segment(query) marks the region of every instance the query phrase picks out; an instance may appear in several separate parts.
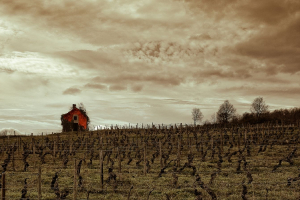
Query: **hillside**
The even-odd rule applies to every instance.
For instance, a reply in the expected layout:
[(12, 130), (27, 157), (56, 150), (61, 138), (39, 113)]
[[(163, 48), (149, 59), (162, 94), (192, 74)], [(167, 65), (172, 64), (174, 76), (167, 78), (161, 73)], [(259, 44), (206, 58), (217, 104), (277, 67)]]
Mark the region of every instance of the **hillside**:
[[(6, 196), (12, 199), (20, 199), (22, 195), (22, 189), (26, 188), (26, 194), (22, 196), (30, 199), (38, 198), (38, 188), (40, 183), (42, 199), (73, 199), (74, 195), (79, 199), (206, 199), (239, 199), (244, 198), (267, 199), (294, 199), (299, 198), (299, 168), (300, 164), (299, 155), (299, 127), (279, 127), (253, 126), (251, 127), (238, 127), (211, 129), (200, 127), (174, 127), (170, 129), (129, 129), (103, 130), (99, 131), (56, 134), (45, 136), (26, 136), (7, 139), (1, 139), (1, 164), (6, 176)], [(101, 161), (103, 165), (103, 183), (101, 179)], [(41, 177), (39, 180), (38, 171), (41, 166)]]

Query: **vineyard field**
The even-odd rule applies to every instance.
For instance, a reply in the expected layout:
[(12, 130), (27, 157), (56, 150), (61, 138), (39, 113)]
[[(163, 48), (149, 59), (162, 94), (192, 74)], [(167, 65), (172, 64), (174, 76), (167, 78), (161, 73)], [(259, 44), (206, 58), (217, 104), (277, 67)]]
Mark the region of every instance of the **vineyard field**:
[(257, 125), (257, 126), (223, 128), (183, 126), (167, 128), (129, 129), (111, 129), (83, 132), (56, 133), (47, 135), (33, 136), (8, 136), (0, 138), (0, 162), (2, 167), (1, 182), (1, 195), (8, 199), (137, 199), (162, 199), (166, 200), (185, 199), (270, 199), (300, 199), (300, 136), (299, 127), (293, 126), (280, 127), (276, 126)]

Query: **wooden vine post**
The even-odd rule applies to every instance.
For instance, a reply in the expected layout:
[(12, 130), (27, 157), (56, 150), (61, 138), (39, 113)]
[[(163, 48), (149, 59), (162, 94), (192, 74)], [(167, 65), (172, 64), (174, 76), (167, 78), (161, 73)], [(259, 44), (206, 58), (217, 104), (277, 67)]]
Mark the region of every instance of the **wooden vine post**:
[(121, 156), (119, 147), (117, 147), (118, 159), (118, 168), (119, 178), (121, 182)]
[(33, 133), (31, 133), (31, 149), (33, 152)]
[(191, 140), (191, 136), (190, 138), (188, 133), (188, 139), (187, 137), (188, 141), (189, 153), (190, 155), (192, 151), (191, 147), (191, 142), (192, 144)]
[(237, 129), (238, 141), (238, 148), (240, 151), (240, 136), (239, 129)]
[(162, 155), (162, 147), (161, 140), (159, 140), (159, 147), (160, 151), (159, 149), (160, 155), (160, 167), (163, 168), (163, 164)]
[(74, 161), (74, 179), (73, 183), (74, 181), (73, 186), (73, 200), (76, 200), (77, 198), (77, 168), (76, 163), (77, 165), (76, 160), (75, 158)]
[(181, 141), (181, 130), (182, 130), (180, 127), (180, 133), (178, 135), (178, 145), (177, 160), (177, 167), (180, 167), (180, 155)]
[[(35, 154), (36, 156), (35, 151), (36, 151), (35, 144), (33, 144), (33, 149), (34, 163), (34, 169), (36, 166), (36, 161)], [(35, 142), (34, 141), (34, 143), (35, 143)]]
[(88, 138), (85, 139), (86, 144), (85, 145), (85, 155), (87, 155), (88, 149)]
[(100, 157), (99, 155), (100, 161), (100, 183), (101, 191), (103, 191), (103, 186), (104, 188), (103, 181), (103, 152), (104, 151), (100, 150)]
[(41, 166), (39, 166), (38, 171), (38, 200), (41, 200), (42, 199), (41, 188), (41, 175), (42, 171), (41, 170)]
[(20, 149), (21, 151), (20, 146), (20, 136), (17, 136), (17, 143), (18, 149), (17, 147), (18, 155), (20, 155)]
[(15, 164), (14, 151), (12, 151), (12, 166), (14, 172), (15, 170)]
[(41, 138), (42, 142), (41, 140), (42, 148), (44, 146), (43, 137), (43, 131), (42, 134), (42, 140)]
[(104, 148), (103, 147), (103, 139), (101, 135), (100, 140), (100, 149)]
[(223, 153), (224, 139), (223, 135), (223, 131), (221, 130), (220, 134), (221, 136), (221, 152)]
[(53, 161), (55, 164), (56, 151), (56, 141), (54, 141), (53, 152)]
[(146, 177), (146, 171), (147, 173), (146, 166), (147, 168), (146, 164), (147, 160), (146, 159), (146, 143), (144, 143), (144, 174)]
[(6, 172), (2, 173), (2, 178), (1, 182), (2, 180), (1, 194), (1, 200), (5, 200), (5, 189), (6, 191), (5, 186), (6, 188), (5, 181), (5, 173)]
[(246, 146), (247, 142), (247, 131), (245, 129), (244, 137), (244, 141), (246, 142), (244, 142)]

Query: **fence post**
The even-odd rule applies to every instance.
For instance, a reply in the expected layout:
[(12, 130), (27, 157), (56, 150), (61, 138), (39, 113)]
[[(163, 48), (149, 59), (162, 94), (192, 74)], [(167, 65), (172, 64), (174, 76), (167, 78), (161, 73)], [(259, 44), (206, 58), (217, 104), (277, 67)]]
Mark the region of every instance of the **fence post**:
[(246, 146), (247, 142), (247, 131), (245, 129), (244, 136), (244, 141), (246, 142), (244, 142)]
[(160, 156), (160, 167), (163, 168), (162, 154), (162, 147), (161, 140), (159, 140)]
[(223, 152), (224, 147), (223, 149), (224, 144), (224, 141), (223, 132), (224, 131), (220, 130), (221, 140), (221, 150), (222, 154)]
[(73, 200), (76, 200), (77, 198), (77, 186), (76, 181), (77, 183), (76, 178), (77, 172), (76, 159), (74, 159), (74, 179), (73, 194)]
[(12, 166), (14, 172), (15, 170), (15, 164), (14, 151), (12, 151)]
[(42, 139), (41, 144), (42, 142), (42, 148), (44, 146), (43, 137), (43, 131), (42, 133)]
[(100, 138), (100, 149), (104, 148), (103, 147), (103, 140), (101, 136)]
[(180, 134), (182, 131), (182, 123), (180, 123)]
[(103, 191), (103, 152), (104, 151), (100, 150), (100, 157), (99, 155), (100, 159), (100, 181), (101, 191)]
[(86, 143), (85, 147), (86, 146), (85, 150), (86, 148), (85, 154), (87, 154), (88, 148), (88, 138), (86, 138), (85, 142), (86, 140)]
[(56, 141), (54, 141), (53, 152), (53, 161), (55, 164), (56, 151)]
[(41, 200), (42, 199), (41, 190), (41, 172), (42, 174), (41, 170), (41, 166), (39, 166), (38, 171), (38, 200)]
[(6, 172), (2, 173), (2, 180), (1, 195), (1, 199), (4, 200), (5, 200), (5, 186), (6, 188), (5, 183), (5, 173)]
[(31, 148), (33, 152), (33, 133), (31, 133)]
[(18, 149), (17, 147), (18, 153), (19, 156), (20, 154), (20, 136), (17, 136), (17, 141)]
[(118, 159), (118, 173), (121, 173), (121, 160), (120, 151), (119, 147), (117, 147)]
[(177, 167), (180, 167), (180, 156), (181, 142), (181, 136), (182, 135), (178, 134), (178, 145), (177, 160)]
[(255, 200), (254, 192), (253, 183), (251, 183), (252, 187), (253, 194), (252, 195), (252, 199)]
[(72, 154), (72, 150), (73, 142), (71, 142), (70, 145), (69, 149), (70, 153), (71, 154)]
[(238, 136), (238, 148), (240, 151), (240, 133), (238, 128), (237, 132)]
[(189, 151), (190, 155), (192, 151), (192, 146), (191, 148), (192, 144), (191, 137), (190, 138), (188, 134), (189, 146)]
[(144, 143), (144, 174), (146, 177), (146, 143)]
[(36, 157), (35, 159), (36, 155), (35, 153), (36, 149), (35, 146), (35, 142), (34, 140), (33, 149), (34, 163), (34, 169), (36, 166)]

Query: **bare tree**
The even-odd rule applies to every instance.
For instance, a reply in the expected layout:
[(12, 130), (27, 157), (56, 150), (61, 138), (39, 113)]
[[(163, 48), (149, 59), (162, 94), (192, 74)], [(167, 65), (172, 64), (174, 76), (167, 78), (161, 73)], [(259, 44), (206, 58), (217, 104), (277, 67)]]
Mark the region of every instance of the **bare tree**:
[(268, 112), (268, 106), (265, 102), (262, 97), (259, 97), (255, 98), (251, 105), (250, 112), (251, 110), (251, 112), (256, 114), (257, 118), (259, 118), (261, 114)]
[(211, 124), (215, 124), (216, 122), (216, 113), (213, 113), (211, 116)]
[(192, 118), (194, 122), (194, 124), (195, 126), (197, 121), (201, 122), (203, 118), (203, 115), (199, 108), (193, 108), (192, 113)]
[(235, 117), (236, 109), (232, 106), (234, 105), (230, 104), (228, 100), (225, 100), (223, 104), (220, 107), (217, 113), (217, 118), (218, 122), (224, 123), (228, 123), (233, 117), (234, 115)]
[(90, 119), (88, 115), (87, 111), (83, 103), (81, 103), (83, 102), (79, 103), (78, 109), (87, 117), (87, 130), (89, 130), (90, 126)]
[(208, 120), (205, 120), (204, 124), (207, 125), (211, 125), (212, 124), (210, 120), (206, 119)]

